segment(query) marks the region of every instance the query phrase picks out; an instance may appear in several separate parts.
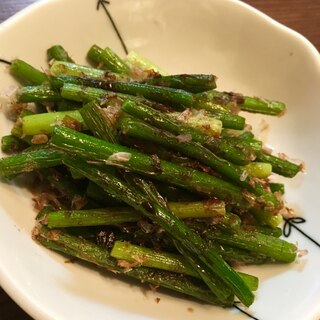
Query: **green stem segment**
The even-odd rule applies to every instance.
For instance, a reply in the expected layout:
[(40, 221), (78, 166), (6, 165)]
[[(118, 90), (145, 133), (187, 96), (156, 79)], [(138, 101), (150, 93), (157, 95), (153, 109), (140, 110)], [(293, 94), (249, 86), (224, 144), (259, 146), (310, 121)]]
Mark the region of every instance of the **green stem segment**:
[[(47, 213), (46, 224), (51, 228), (85, 226), (110, 225), (118, 225), (122, 223), (136, 222), (143, 216), (131, 207), (109, 207), (109, 208), (82, 210), (67, 210), (51, 211)], [(169, 202), (168, 207), (175, 215), (181, 219), (196, 218), (211, 218), (219, 216), (223, 217), (225, 214), (225, 207), (223, 202), (219, 201), (211, 201), (192, 202)]]
[(81, 109), (80, 108), (80, 113), (85, 122), (87, 126), (92, 132), (96, 136), (102, 139), (113, 143), (117, 143), (117, 138), (114, 126), (107, 114), (103, 110), (103, 109), (98, 106), (96, 102), (91, 102), (87, 104)]
[(3, 158), (0, 161), (0, 178), (8, 177), (9, 178), (18, 174), (26, 172), (31, 172), (39, 169), (52, 167), (62, 164), (61, 155), (60, 151), (49, 149), (40, 149), (35, 151), (21, 153)]
[(49, 102), (57, 102), (61, 100), (61, 98), (60, 93), (56, 91), (51, 89), (50, 87), (45, 85), (40, 85), (42, 86), (26, 86), (20, 89), (20, 90), (17, 95), (17, 100), (19, 103), (40, 102), (38, 103)]
[(197, 95), (198, 105), (203, 108), (207, 110), (215, 110), (218, 104), (223, 110), (231, 110), (235, 105), (242, 110), (245, 111), (264, 114), (277, 116), (283, 114), (286, 107), (284, 103), (278, 101), (272, 100), (263, 99), (261, 98), (244, 96), (240, 94), (231, 92), (221, 92), (214, 90), (212, 90), (207, 92), (201, 93)]
[(48, 59), (50, 60), (63, 61), (67, 62), (74, 63), (73, 59), (69, 56), (68, 52), (60, 45), (54, 45), (47, 50)]
[[(116, 241), (111, 251), (110, 255), (118, 260), (124, 260), (132, 263), (138, 266), (142, 266), (164, 270), (172, 272), (181, 273), (195, 277), (200, 278), (199, 274), (190, 266), (183, 256), (166, 252), (161, 252), (153, 250), (148, 248), (135, 245), (131, 244), (128, 242)], [(246, 283), (250, 288), (253, 291), (257, 290), (258, 286), (258, 278), (250, 275), (238, 272), (240, 276)]]
[(19, 59), (16, 59), (11, 62), (10, 68), (10, 72), (16, 77), (28, 84), (36, 85), (40, 85), (48, 81), (48, 77), (42, 72), (38, 70), (24, 61)]
[(103, 64), (106, 68), (112, 72), (118, 73), (121, 74), (128, 74), (132, 73), (128, 65), (112, 50), (108, 47), (104, 49), (101, 48), (96, 45), (94, 45), (89, 49), (88, 54), (88, 58), (99, 64), (99, 63)]
[(272, 236), (257, 232), (246, 231), (242, 231), (237, 233), (229, 234), (220, 231), (216, 232), (206, 232), (206, 237), (218, 243), (224, 244), (238, 248), (244, 249), (267, 256), (277, 261), (285, 263), (290, 263), (294, 261), (296, 257), (297, 253), (297, 247), (293, 244)]
[(255, 177), (261, 179), (265, 179), (269, 177), (271, 175), (272, 171), (272, 166), (270, 163), (260, 162), (252, 162), (243, 167), (243, 168), (249, 175), (250, 176)]
[(273, 100), (268, 100), (255, 97), (250, 97), (246, 96), (244, 97), (244, 101), (240, 106), (241, 110), (257, 113), (269, 115), (279, 116), (279, 115), (283, 114), (286, 108), (285, 104), (281, 102)]
[(80, 65), (65, 61), (54, 61), (50, 69), (50, 74), (53, 76), (58, 76), (62, 75), (84, 77), (100, 78), (104, 78), (106, 73), (106, 71), (105, 70), (97, 69), (85, 66)]
[(273, 172), (278, 174), (289, 178), (293, 178), (296, 174), (302, 170), (302, 165), (298, 165), (287, 160), (267, 153), (263, 151), (262, 151), (257, 154), (257, 160), (263, 162), (270, 163), (272, 166), (272, 170)]
[(85, 129), (86, 127), (82, 117), (78, 110), (73, 110), (71, 111), (65, 111), (45, 113), (36, 114), (23, 117), (22, 122), (23, 135), (51, 134), (55, 125), (63, 125), (68, 126), (68, 122), (70, 125), (72, 121), (77, 122), (73, 125), (79, 129)]
[(194, 74), (183, 74), (179, 75), (175, 75), (165, 76), (158, 75), (154, 77), (143, 80), (144, 83), (152, 85), (159, 86), (181, 89), (189, 92), (196, 93), (205, 91), (210, 90), (216, 88), (216, 78), (214, 75)]

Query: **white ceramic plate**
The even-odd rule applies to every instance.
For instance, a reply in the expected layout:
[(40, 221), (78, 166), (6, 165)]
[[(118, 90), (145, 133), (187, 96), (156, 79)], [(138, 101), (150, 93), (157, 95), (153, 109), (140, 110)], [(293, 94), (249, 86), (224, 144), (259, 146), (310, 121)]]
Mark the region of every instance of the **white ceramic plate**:
[[(288, 202), (306, 222), (296, 225), (304, 234), (292, 227), (289, 241), (298, 242), (300, 248), (309, 250), (309, 255), (293, 264), (242, 268), (260, 277), (261, 281), (255, 302), (248, 312), (258, 319), (268, 320), (281, 319), (320, 319), (320, 246), (311, 241), (308, 236), (319, 243), (320, 207), (318, 188), (319, 182), (320, 128), (318, 122), (320, 115), (320, 60), (318, 52), (306, 39), (241, 2), (228, 0), (111, 0), (111, 4), (107, 6), (128, 48), (138, 51), (171, 73), (213, 73), (219, 76), (219, 88), (223, 90), (234, 90), (250, 95), (256, 95), (282, 100), (288, 104), (288, 112), (282, 119), (257, 116), (251, 118), (257, 129), (262, 118), (270, 124), (270, 129), (262, 137), (277, 150), (285, 152), (295, 158), (302, 158), (306, 162), (307, 174), (301, 174), (292, 181), (286, 181)], [(0, 183), (0, 280), (3, 287), (17, 303), (36, 319), (175, 319), (249, 319), (236, 309), (226, 310), (165, 294), (147, 292), (129, 282), (124, 282), (83, 265), (64, 263), (64, 258), (41, 247), (33, 242), (30, 235), (35, 215), (29, 193), (14, 186)], [(103, 8), (97, 11), (97, 0), (48, 0), (39, 2), (23, 11), (0, 26), (0, 57), (6, 59), (21, 58), (38, 67), (46, 66), (45, 51), (49, 46), (59, 43), (66, 47), (76, 61), (83, 63), (86, 51), (93, 44), (108, 45), (123, 56), (123, 48)], [(14, 83), (5, 65), (0, 64), (0, 89)], [(0, 135), (10, 132), (10, 124), (1, 114), (0, 123)], [(161, 297), (160, 304), (155, 302), (155, 297)]]

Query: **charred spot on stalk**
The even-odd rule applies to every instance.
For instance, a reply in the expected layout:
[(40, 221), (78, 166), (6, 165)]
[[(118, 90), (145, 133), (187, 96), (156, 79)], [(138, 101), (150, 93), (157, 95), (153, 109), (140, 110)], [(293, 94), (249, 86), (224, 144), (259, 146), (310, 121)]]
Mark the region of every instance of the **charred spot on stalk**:
[(112, 73), (108, 71), (106, 71), (104, 75), (104, 79), (106, 79), (108, 81), (116, 81), (117, 79), (115, 75), (115, 74)]
[(95, 239), (96, 243), (100, 246), (105, 247), (111, 249), (113, 246), (116, 239), (115, 233), (113, 231), (109, 230), (102, 230), (96, 235)]
[(146, 104), (147, 106), (151, 107), (156, 110), (161, 112), (166, 113), (174, 112), (175, 110), (175, 109), (167, 105), (162, 104), (162, 103), (151, 101), (146, 99), (142, 99), (141, 102), (142, 103)]
[(211, 207), (216, 207), (217, 204), (221, 204), (221, 200), (216, 199), (214, 198), (210, 198), (212, 199), (208, 199), (204, 201), (203, 201), (205, 209), (210, 211), (213, 208)]
[(157, 211), (153, 204), (149, 201), (143, 201), (141, 204), (142, 208), (147, 211), (155, 215), (156, 215)]
[(151, 164), (155, 171), (155, 173), (162, 173), (161, 162), (160, 157), (159, 159), (158, 155), (154, 154), (152, 155), (151, 156)]
[(230, 95), (230, 96), (232, 100), (233, 101), (237, 103), (237, 104), (241, 104), (244, 103), (245, 99), (243, 95), (238, 93), (230, 92), (227, 93)]
[(153, 234), (154, 233), (158, 230), (158, 226), (150, 222), (150, 220), (142, 218), (137, 222), (137, 226), (139, 226), (143, 232), (149, 234), (149, 233)]

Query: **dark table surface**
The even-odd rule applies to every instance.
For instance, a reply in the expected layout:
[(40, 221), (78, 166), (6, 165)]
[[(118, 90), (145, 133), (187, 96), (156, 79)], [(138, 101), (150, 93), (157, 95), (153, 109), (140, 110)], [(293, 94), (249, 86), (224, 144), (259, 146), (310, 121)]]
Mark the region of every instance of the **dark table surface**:
[[(299, 32), (312, 42), (320, 52), (320, 0), (246, 0), (245, 2), (260, 10), (285, 25)], [(31, 320), (31, 318), (20, 309), (0, 287), (0, 319), (7, 320)], [(0, 23), (28, 5), (36, 1), (37, 0), (0, 0)]]

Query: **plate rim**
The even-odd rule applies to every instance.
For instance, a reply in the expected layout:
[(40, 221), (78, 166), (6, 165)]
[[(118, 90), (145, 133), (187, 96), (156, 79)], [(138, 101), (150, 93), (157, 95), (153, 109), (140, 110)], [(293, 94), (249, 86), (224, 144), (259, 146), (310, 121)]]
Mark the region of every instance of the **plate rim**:
[[(0, 284), (4, 291), (28, 314), (36, 319), (46, 319), (50, 320), (54, 318), (44, 310), (24, 292), (16, 281), (5, 273), (0, 262)], [(246, 10), (250, 10), (253, 14), (257, 15), (267, 23), (271, 24), (283, 32), (285, 32), (298, 41), (307, 49), (309, 53), (314, 59), (314, 61), (320, 72), (320, 54), (316, 47), (312, 44), (310, 40), (298, 32), (286, 26), (264, 13), (248, 4), (238, 0), (227, 0), (229, 2), (242, 7)], [(51, 3), (59, 2), (61, 0), (39, 0), (24, 8), (0, 24), (0, 37), (2, 32), (5, 32), (6, 28), (14, 27), (14, 24), (34, 13), (38, 9)], [(219, 0), (222, 2), (226, 0)]]

